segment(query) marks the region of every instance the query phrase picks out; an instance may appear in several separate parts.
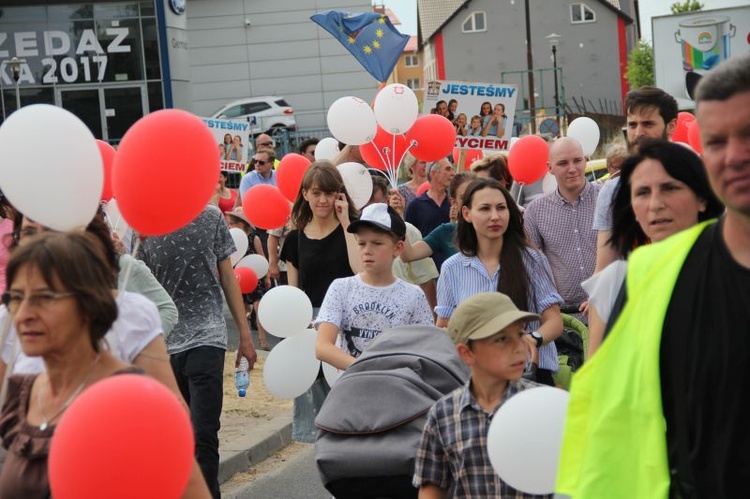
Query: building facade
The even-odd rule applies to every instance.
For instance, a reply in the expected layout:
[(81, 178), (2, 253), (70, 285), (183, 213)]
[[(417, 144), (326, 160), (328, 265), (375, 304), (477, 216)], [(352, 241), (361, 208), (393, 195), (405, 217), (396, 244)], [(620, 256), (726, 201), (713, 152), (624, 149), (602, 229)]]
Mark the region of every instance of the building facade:
[(20, 105), (47, 103), (70, 109), (89, 126), (96, 137), (116, 144), (136, 119), (158, 109), (176, 107), (206, 116), (229, 101), (254, 96), (284, 96), (295, 110), (299, 128), (326, 128), (326, 109), (339, 97), (353, 95), (371, 101), (379, 86), (339, 42), (309, 19), (314, 13), (333, 9), (356, 13), (372, 11), (368, 0), (132, 0), (81, 2), (58, 0), (0, 1), (0, 90), (3, 120)]
[[(555, 114), (555, 91), (552, 53), (548, 35), (559, 35), (557, 47), (558, 89), (561, 111), (579, 114), (591, 112), (605, 114), (622, 115), (622, 101), (627, 90), (625, 76), (628, 54), (637, 38), (634, 21), (620, 8), (620, 2), (592, 0), (581, 2), (566, 0), (552, 2), (536, 0), (530, 0), (528, 4), (534, 74), (534, 96), (536, 116)], [(438, 79), (512, 83), (520, 86), (516, 117), (529, 119), (530, 97), (527, 68), (526, 21), (525, 2), (521, 0), (445, 0), (419, 0), (420, 33), (424, 52), (425, 80)], [(633, 8), (632, 0), (627, 4)]]

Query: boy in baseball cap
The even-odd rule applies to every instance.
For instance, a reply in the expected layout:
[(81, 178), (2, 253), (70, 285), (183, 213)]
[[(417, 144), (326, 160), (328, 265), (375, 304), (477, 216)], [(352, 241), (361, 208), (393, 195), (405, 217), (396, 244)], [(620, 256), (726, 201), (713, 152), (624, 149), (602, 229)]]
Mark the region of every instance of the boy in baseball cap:
[(448, 331), (457, 347), (458, 354), (471, 369), (471, 377), (467, 384), (442, 398), (431, 409), (425, 425), (417, 455), (413, 485), (420, 489), (420, 497), (444, 497), (453, 490), (453, 497), (527, 497), (501, 480), (492, 467), (487, 450), (487, 434), (492, 417), (507, 399), (519, 392), (539, 385), (521, 378), (530, 354), (528, 342), (524, 340), (526, 322), (540, 319), (539, 315), (519, 310), (508, 296), (497, 292), (476, 294), (460, 303), (448, 322)]
[[(334, 280), (328, 289), (315, 323), (318, 333), (315, 356), (340, 370), (345, 370), (383, 330), (411, 324), (433, 325), (433, 317), (425, 296), (420, 288), (395, 277), (393, 273), (393, 261), (402, 252), (406, 231), (405, 223), (394, 209), (383, 203), (375, 203), (363, 208), (360, 219), (352, 222), (347, 230), (356, 235), (362, 271), (354, 276)], [(341, 331), (344, 340), (337, 347), (337, 340)]]

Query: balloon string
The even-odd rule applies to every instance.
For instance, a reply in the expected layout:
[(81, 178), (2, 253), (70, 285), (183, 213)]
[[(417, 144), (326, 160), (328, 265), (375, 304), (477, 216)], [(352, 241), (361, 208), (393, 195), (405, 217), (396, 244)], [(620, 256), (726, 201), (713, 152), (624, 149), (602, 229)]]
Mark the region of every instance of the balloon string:
[(519, 190), (516, 202), (517, 205), (520, 205), (520, 201), (524, 183), (520, 182), (519, 183)]
[(397, 188), (397, 173), (399, 165), (395, 162), (396, 146), (396, 137), (394, 133), (392, 136), (391, 163), (391, 184), (394, 190)]
[(134, 258), (128, 259), (127, 265), (125, 271), (125, 275), (121, 285), (118, 287), (119, 291), (123, 291), (126, 289), (131, 273), (134, 263), (141, 241), (141, 237), (137, 237), (136, 242), (133, 248), (132, 254)]
[[(383, 164), (386, 168), (387, 170), (388, 164), (386, 157), (387, 159), (387, 152), (386, 153), (385, 157), (378, 147), (375, 143), (375, 148)], [(389, 148), (384, 148), (384, 151), (387, 151), (387, 150)], [(374, 145), (374, 140), (373, 143)]]

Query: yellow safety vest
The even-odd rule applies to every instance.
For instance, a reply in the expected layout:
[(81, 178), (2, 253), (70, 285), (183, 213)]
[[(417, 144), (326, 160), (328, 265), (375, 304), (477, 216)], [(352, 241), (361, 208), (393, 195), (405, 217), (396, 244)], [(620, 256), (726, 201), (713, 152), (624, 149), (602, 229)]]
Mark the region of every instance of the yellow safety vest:
[(662, 331), (666, 313), (675, 284), (687, 256), (697, 239), (709, 222), (705, 222), (656, 244), (640, 248), (630, 256), (626, 281), (628, 300), (620, 316), (598, 351), (573, 377), (557, 480), (557, 492), (570, 495), (575, 499), (592, 498), (662, 498), (668, 496), (670, 483), (666, 436), (666, 424), (663, 413), (660, 379), (660, 348)]

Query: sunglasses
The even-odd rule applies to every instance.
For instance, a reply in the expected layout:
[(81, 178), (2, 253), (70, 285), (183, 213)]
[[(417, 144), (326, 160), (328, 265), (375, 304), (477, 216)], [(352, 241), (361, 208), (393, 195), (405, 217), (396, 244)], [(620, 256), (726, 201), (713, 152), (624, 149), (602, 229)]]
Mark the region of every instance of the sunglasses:
[(259, 143), (260, 145), (267, 146), (272, 146), (273, 144), (273, 142), (269, 142), (271, 141), (267, 142), (263, 142)]
[(255, 159), (254, 164), (258, 165), (263, 166), (269, 163), (271, 163), (270, 162), (262, 160), (256, 160)]

